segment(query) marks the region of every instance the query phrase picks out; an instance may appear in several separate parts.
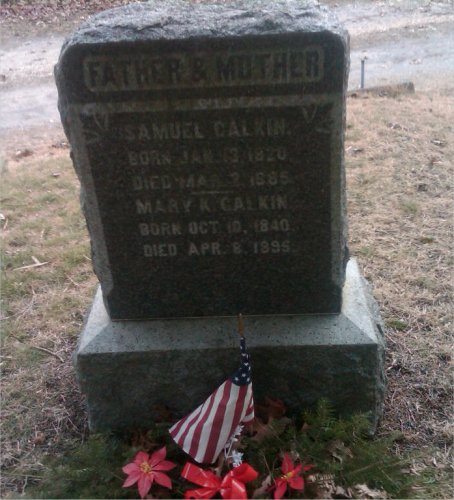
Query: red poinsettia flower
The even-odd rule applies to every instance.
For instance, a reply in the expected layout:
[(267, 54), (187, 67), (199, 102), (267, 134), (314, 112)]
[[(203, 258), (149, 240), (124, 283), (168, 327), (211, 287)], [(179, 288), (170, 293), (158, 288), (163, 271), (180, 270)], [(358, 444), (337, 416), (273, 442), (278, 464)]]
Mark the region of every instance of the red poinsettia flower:
[(279, 478), (275, 480), (275, 484), (274, 499), (281, 499), (287, 490), (287, 487), (297, 490), (304, 490), (304, 480), (300, 472), (305, 472), (311, 469), (314, 465), (306, 465), (304, 466), (300, 464), (295, 466), (289, 453), (285, 453), (282, 460), (281, 469), (282, 474)]
[(166, 448), (164, 447), (150, 455), (142, 451), (137, 453), (132, 463), (126, 465), (121, 469), (128, 475), (122, 487), (128, 487), (138, 483), (138, 488), (139, 494), (142, 499), (147, 495), (154, 481), (160, 485), (170, 489), (173, 487), (170, 478), (162, 471), (169, 471), (177, 465), (172, 462), (165, 460), (166, 454)]

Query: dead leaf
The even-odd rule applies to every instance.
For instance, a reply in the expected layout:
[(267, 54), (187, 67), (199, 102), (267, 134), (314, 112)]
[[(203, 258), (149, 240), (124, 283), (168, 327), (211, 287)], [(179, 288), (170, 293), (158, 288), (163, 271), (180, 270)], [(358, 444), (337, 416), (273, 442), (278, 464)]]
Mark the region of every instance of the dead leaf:
[(222, 475), (222, 471), (224, 467), (225, 463), (225, 460), (224, 453), (221, 453), (218, 457), (217, 461), (215, 463), (211, 468), (212, 471), (216, 476), (221, 477)]
[(310, 485), (314, 492), (314, 497), (320, 499), (331, 499), (335, 493), (336, 487), (334, 480), (334, 475), (328, 474), (313, 474), (315, 475), (310, 475), (306, 478), (306, 482), (308, 486)]
[(282, 400), (275, 400), (265, 396), (265, 405), (256, 404), (255, 409), (256, 414), (263, 420), (261, 421), (267, 422), (270, 417), (277, 419), (282, 418), (285, 414), (287, 410), (285, 405)]
[(131, 447), (138, 448), (144, 451), (149, 452), (157, 448), (162, 446), (162, 444), (158, 443), (151, 438), (147, 430), (136, 430), (132, 432), (131, 441)]
[(161, 423), (164, 422), (172, 422), (175, 420), (172, 411), (166, 405), (160, 404), (156, 404), (152, 406), (153, 413), (155, 416), (154, 418), (155, 422)]
[(335, 491), (335, 498), (342, 499), (349, 499), (353, 498), (353, 493), (350, 487), (346, 489), (340, 486), (336, 486)]
[(331, 474), (314, 474), (306, 477), (306, 484), (307, 488), (310, 493), (310, 498), (327, 499), (350, 499), (354, 497), (352, 489), (343, 487), (335, 484), (335, 476)]
[(353, 458), (353, 455), (351, 449), (345, 446), (343, 442), (339, 440), (335, 440), (330, 443), (327, 449), (335, 459), (342, 463), (346, 457)]
[(15, 159), (20, 159), (26, 157), (27, 157), (33, 154), (33, 151), (31, 150), (32, 149), (26, 148), (22, 150), (17, 150), (14, 156), (15, 156)]
[(169, 490), (163, 487), (158, 486), (154, 485), (153, 489), (153, 493), (146, 496), (147, 499), (168, 499), (169, 497)]
[(268, 496), (269, 493), (273, 484), (273, 480), (271, 476), (272, 475), (267, 475), (258, 488), (254, 490), (253, 495), (252, 493), (252, 498), (260, 498), (264, 496)]
[(389, 498), (387, 493), (383, 490), (370, 489), (366, 484), (358, 484), (352, 488), (355, 495), (361, 498), (370, 499), (385, 499)]
[(46, 436), (43, 432), (39, 431), (36, 431), (35, 434), (34, 438), (32, 440), (33, 445), (37, 446), (42, 445), (44, 444), (46, 440)]
[(272, 436), (273, 432), (270, 425), (273, 419), (271, 417), (266, 425), (260, 418), (256, 417), (253, 422), (251, 426), (251, 430), (254, 435), (251, 439), (259, 443), (268, 437)]
[(302, 426), (300, 431), (303, 432), (307, 432), (310, 428), (311, 426), (306, 422), (304, 422)]
[(277, 420), (272, 417), (271, 416), (266, 424), (260, 419), (256, 417), (251, 427), (253, 434), (252, 440), (261, 443), (265, 439), (275, 436), (279, 436), (291, 422), (291, 419), (284, 417)]

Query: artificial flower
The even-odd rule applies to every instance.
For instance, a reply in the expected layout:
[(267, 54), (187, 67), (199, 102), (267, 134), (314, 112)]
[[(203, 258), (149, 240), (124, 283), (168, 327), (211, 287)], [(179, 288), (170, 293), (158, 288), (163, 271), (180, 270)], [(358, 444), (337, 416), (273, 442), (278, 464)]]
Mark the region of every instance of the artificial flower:
[(289, 487), (293, 489), (302, 491), (304, 488), (304, 480), (300, 472), (305, 472), (311, 469), (314, 465), (306, 465), (304, 466), (300, 464), (295, 466), (289, 453), (285, 453), (282, 460), (281, 469), (282, 475), (275, 480), (275, 484), (274, 499), (281, 499)]
[(160, 485), (170, 489), (173, 487), (170, 478), (162, 471), (169, 471), (177, 465), (172, 462), (165, 460), (166, 456), (166, 448), (164, 447), (150, 455), (142, 451), (137, 453), (132, 463), (126, 465), (121, 469), (128, 475), (122, 487), (128, 487), (138, 483), (138, 488), (139, 494), (142, 499), (147, 495), (154, 481)]
[(224, 456), (226, 460), (233, 458), (231, 453), (233, 448), (234, 444), (239, 441), (240, 436), (244, 427), (243, 425), (238, 425), (235, 430), (231, 437), (227, 442), (224, 447)]
[(230, 471), (222, 479), (212, 472), (201, 468), (189, 462), (185, 464), (181, 474), (184, 478), (202, 487), (194, 490), (189, 490), (185, 492), (184, 499), (210, 499), (219, 491), (223, 499), (247, 499), (247, 495), (246, 488), (244, 483), (251, 481), (257, 478), (258, 474), (253, 468), (246, 463), (243, 463)]
[(231, 454), (232, 464), (233, 467), (237, 467), (243, 463), (243, 453), (235, 450), (232, 450)]

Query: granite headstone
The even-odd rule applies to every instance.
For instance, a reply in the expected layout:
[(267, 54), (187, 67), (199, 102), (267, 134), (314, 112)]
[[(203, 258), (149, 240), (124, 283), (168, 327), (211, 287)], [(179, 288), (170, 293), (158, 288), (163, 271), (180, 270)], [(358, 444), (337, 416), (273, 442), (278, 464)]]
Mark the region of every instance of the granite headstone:
[(101, 283), (105, 304), (112, 319), (128, 319), (265, 314), (339, 313), (346, 261), (343, 138), (348, 50), (348, 37), (323, 10), (307, 10), (298, 2), (258, 2), (251, 10), (250, 3), (195, 5), (177, 1), (136, 4), (102, 13), (66, 41), (56, 71), (61, 115), (73, 149), (74, 163), (82, 185), (83, 205), (92, 243), (94, 268)]
[(162, 406), (168, 406), (176, 417), (185, 415), (203, 401), (239, 365), (235, 314), (243, 313), (253, 365), (254, 398), (260, 401), (267, 397), (282, 399), (292, 411), (311, 406), (326, 397), (340, 413), (367, 412), (374, 429), (382, 410), (384, 387), (382, 323), (375, 302), (353, 259), (347, 263), (343, 144), (349, 37), (323, 6), (308, 7), (308, 2), (269, 0), (198, 3), (167, 0), (121, 7), (95, 16), (65, 42), (56, 71), (60, 111), (82, 187), (82, 202), (91, 238), (94, 268), (102, 285), (88, 314), (75, 356), (77, 377), (88, 404), (89, 426), (94, 431), (142, 426), (152, 423)]

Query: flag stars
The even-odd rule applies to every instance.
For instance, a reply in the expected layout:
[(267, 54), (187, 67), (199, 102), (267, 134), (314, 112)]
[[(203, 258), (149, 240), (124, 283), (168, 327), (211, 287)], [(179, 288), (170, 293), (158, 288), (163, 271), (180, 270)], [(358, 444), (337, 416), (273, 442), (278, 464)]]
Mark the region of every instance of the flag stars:
[(251, 379), (251, 374), (250, 357), (246, 349), (244, 338), (240, 342), (241, 348), (241, 363), (239, 368), (236, 373), (233, 374), (230, 379), (232, 382), (238, 385), (245, 385), (250, 383)]

